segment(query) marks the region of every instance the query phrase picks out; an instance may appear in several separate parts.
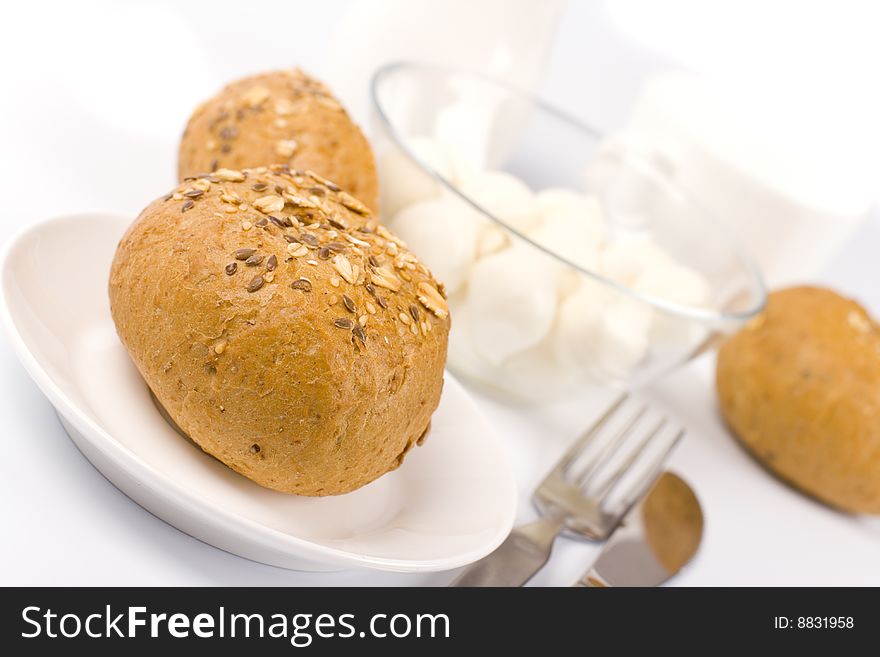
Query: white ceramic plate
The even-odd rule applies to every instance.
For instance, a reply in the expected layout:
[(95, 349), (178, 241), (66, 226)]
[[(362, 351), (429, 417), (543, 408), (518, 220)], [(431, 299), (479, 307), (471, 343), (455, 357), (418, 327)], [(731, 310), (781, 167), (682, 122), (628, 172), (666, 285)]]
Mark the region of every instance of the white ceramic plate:
[(143, 507), (187, 533), (220, 548), (257, 561), (288, 568), (319, 570), (356, 566), (398, 571), (438, 571), (462, 566), (491, 552), (510, 531), (516, 508), (516, 486), (503, 447), (458, 382), (447, 374), (441, 405), (433, 417), (431, 434), (423, 446), (412, 451), (401, 468), (350, 494), (326, 498), (304, 498), (269, 491), (243, 478), (179, 436), (157, 411), (144, 384), (117, 337), (109, 311), (107, 281), (112, 254), (130, 219), (104, 215), (78, 215), (46, 221), (22, 231), (6, 245), (2, 266), (3, 317), (15, 349), (25, 367), (55, 407), (66, 430), (85, 456), (114, 484)]

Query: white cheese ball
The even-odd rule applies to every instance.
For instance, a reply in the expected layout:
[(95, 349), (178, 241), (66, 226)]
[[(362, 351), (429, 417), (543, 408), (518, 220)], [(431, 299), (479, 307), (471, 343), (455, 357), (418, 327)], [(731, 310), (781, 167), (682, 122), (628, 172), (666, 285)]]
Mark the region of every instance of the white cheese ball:
[(540, 221), (537, 202), (534, 194), (521, 180), (510, 174), (500, 171), (488, 171), (472, 175), (470, 179), (464, 181), (460, 187), (461, 192), (476, 203), (480, 207), (517, 230), (526, 231), (536, 226)]
[[(387, 218), (395, 216), (400, 210), (414, 203), (439, 196), (443, 187), (434, 177), (427, 173), (405, 153), (397, 149), (385, 153), (379, 160), (379, 172), (381, 184), (381, 211), (383, 216)], [(424, 162), (447, 180), (451, 180), (453, 175), (452, 158), (445, 148), (436, 141), (426, 138), (414, 138), (408, 142), (413, 152)]]
[(556, 361), (561, 368), (589, 372), (595, 367), (596, 359), (595, 349), (598, 326), (603, 311), (610, 300), (611, 294), (605, 286), (594, 281), (580, 280), (576, 289), (560, 306), (559, 314), (551, 339), (551, 350)]
[(702, 323), (692, 320), (657, 311), (651, 328), (650, 337), (651, 344), (658, 352), (667, 354), (672, 358), (683, 360), (691, 355), (705, 343), (711, 332), (708, 326)]
[(599, 376), (610, 381), (625, 381), (648, 353), (653, 316), (653, 309), (646, 303), (625, 298), (619, 298), (612, 301), (602, 312), (597, 325), (595, 337), (596, 370)]
[[(660, 299), (689, 307), (706, 308), (710, 306), (711, 292), (709, 284), (705, 278), (696, 271), (685, 266), (670, 262), (663, 266), (652, 268), (642, 273), (637, 279), (634, 286), (636, 290)], [(681, 317), (673, 313), (658, 311), (655, 315), (650, 337), (652, 342), (660, 350), (681, 355), (692, 352), (707, 338), (708, 328), (700, 322)]]
[(579, 288), (585, 275), (571, 267), (562, 266), (555, 277), (558, 298), (561, 302), (573, 295)]
[(601, 204), (594, 196), (565, 188), (548, 188), (536, 193), (536, 201), (539, 213), (544, 220), (555, 214), (598, 215), (603, 224)]
[(529, 232), (529, 237), (542, 246), (572, 264), (592, 272), (598, 271), (599, 251), (605, 238), (605, 224), (601, 208), (596, 200), (576, 195), (572, 198), (566, 198), (563, 190), (553, 190), (538, 195), (540, 206), (540, 197), (544, 195), (544, 209), (541, 214), (542, 222)]
[(539, 213), (545, 218), (547, 215), (559, 212), (572, 212), (577, 213), (578, 208), (582, 205), (584, 196), (576, 191), (566, 188), (548, 188), (540, 191), (536, 195), (536, 200)]
[(460, 291), (456, 294), (450, 294), (447, 300), (454, 320), (450, 329), (448, 352), (448, 364), (456, 373), (478, 381), (494, 384), (494, 368), (485, 361), (480, 353), (475, 348), (470, 326), (469, 309), (465, 292)]
[(674, 303), (688, 306), (705, 307), (710, 299), (710, 287), (706, 279), (696, 271), (670, 260), (663, 262), (656, 262), (643, 270), (635, 280), (633, 286), (638, 291)]
[(527, 350), (515, 353), (503, 363), (498, 372), (499, 380), (497, 384), (525, 401), (539, 401), (558, 400), (561, 396), (570, 395), (572, 389), (583, 380), (583, 372), (569, 367), (562, 367), (556, 362), (547, 339), (538, 345)]
[(648, 353), (653, 319), (653, 310), (649, 305), (626, 297), (595, 281), (583, 281), (574, 294), (562, 303), (551, 341), (554, 357), (561, 368), (576, 369), (584, 376), (605, 383), (626, 381)]
[(552, 280), (548, 282), (546, 266), (539, 259), (522, 248), (509, 248), (501, 252), (481, 260), (473, 267), (468, 290), (468, 316), (470, 332), (475, 349), (491, 364), (497, 365), (513, 354), (537, 344), (550, 332), (556, 313), (557, 299)]
[(629, 237), (607, 242), (599, 254), (599, 270), (602, 275), (624, 286), (631, 287), (642, 273), (649, 269), (663, 267), (671, 262), (670, 257), (648, 237)]
[(476, 258), (484, 258), (499, 252), (510, 245), (510, 239), (504, 229), (496, 223), (481, 216), (478, 230)]
[(481, 219), (481, 215), (459, 199), (451, 197), (442, 197), (416, 203), (405, 208), (396, 215), (390, 225), (396, 233), (446, 287), (448, 293), (453, 294), (464, 285), (476, 253), (478, 224)]

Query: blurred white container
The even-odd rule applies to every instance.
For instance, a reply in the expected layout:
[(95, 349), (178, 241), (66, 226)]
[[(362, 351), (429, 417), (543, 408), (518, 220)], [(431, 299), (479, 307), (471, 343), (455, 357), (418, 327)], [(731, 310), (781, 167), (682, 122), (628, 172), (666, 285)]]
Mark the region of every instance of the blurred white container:
[(688, 190), (705, 208), (734, 228), (757, 261), (771, 287), (801, 281), (816, 276), (841, 249), (870, 211), (872, 200), (870, 181), (854, 162), (843, 159), (841, 153), (821, 148), (814, 136), (833, 127), (816, 125), (812, 138), (781, 124), (786, 118), (777, 111), (762, 111), (755, 95), (737, 94), (735, 89), (710, 84), (695, 75), (683, 72), (657, 74), (645, 84), (628, 120), (626, 139), (604, 145), (607, 154), (613, 158), (615, 150), (634, 148), (648, 153), (678, 185)]
[(353, 0), (341, 24), (335, 26), (323, 75), (354, 116), (363, 122), (369, 116), (369, 82), (374, 72), (385, 64), (403, 60), (436, 63), (488, 74), (527, 90), (535, 90), (541, 79), (556, 27), (568, 0), (519, 0), (513, 3), (508, 0), (421, 0)]

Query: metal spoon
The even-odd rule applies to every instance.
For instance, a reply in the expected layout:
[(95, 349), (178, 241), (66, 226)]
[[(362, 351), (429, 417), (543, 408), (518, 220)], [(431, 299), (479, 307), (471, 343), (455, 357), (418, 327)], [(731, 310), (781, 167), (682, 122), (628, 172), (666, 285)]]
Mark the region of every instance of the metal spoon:
[(688, 484), (672, 472), (664, 472), (653, 485), (649, 492), (627, 513), (620, 526), (608, 540), (594, 564), (573, 586), (588, 587), (632, 586), (647, 587), (660, 585), (683, 568), (697, 552), (703, 534), (703, 514), (696, 496)]

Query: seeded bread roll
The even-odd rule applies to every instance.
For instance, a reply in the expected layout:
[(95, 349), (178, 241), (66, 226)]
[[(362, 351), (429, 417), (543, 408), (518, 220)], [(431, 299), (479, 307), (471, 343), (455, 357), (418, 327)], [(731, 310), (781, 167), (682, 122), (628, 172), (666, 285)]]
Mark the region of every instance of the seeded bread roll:
[(723, 344), (717, 360), (717, 386), (722, 414), (742, 443), (773, 472), (802, 490), (837, 508), (856, 513), (880, 513), (880, 327), (858, 303), (825, 288), (795, 287), (771, 293), (766, 310)]
[(377, 211), (378, 183), (372, 150), (364, 135), (324, 84), (297, 69), (263, 74), (239, 80), (228, 85), (217, 95), (199, 106), (191, 117), (183, 135), (179, 151), (179, 179), (213, 171), (219, 168), (239, 169), (279, 163), (313, 170), (337, 183), (373, 210)]
[(314, 173), (276, 166), (241, 171), (222, 169), (183, 183), (173, 193), (148, 205), (121, 240), (112, 267), (109, 286), (112, 315), (122, 341), (149, 387), (181, 429), (207, 452), (262, 486), (283, 492), (314, 496), (345, 493), (364, 485), (400, 465), (406, 453), (424, 437), (440, 397), (450, 321), (443, 288), (398, 238), (377, 222), (361, 202)]

